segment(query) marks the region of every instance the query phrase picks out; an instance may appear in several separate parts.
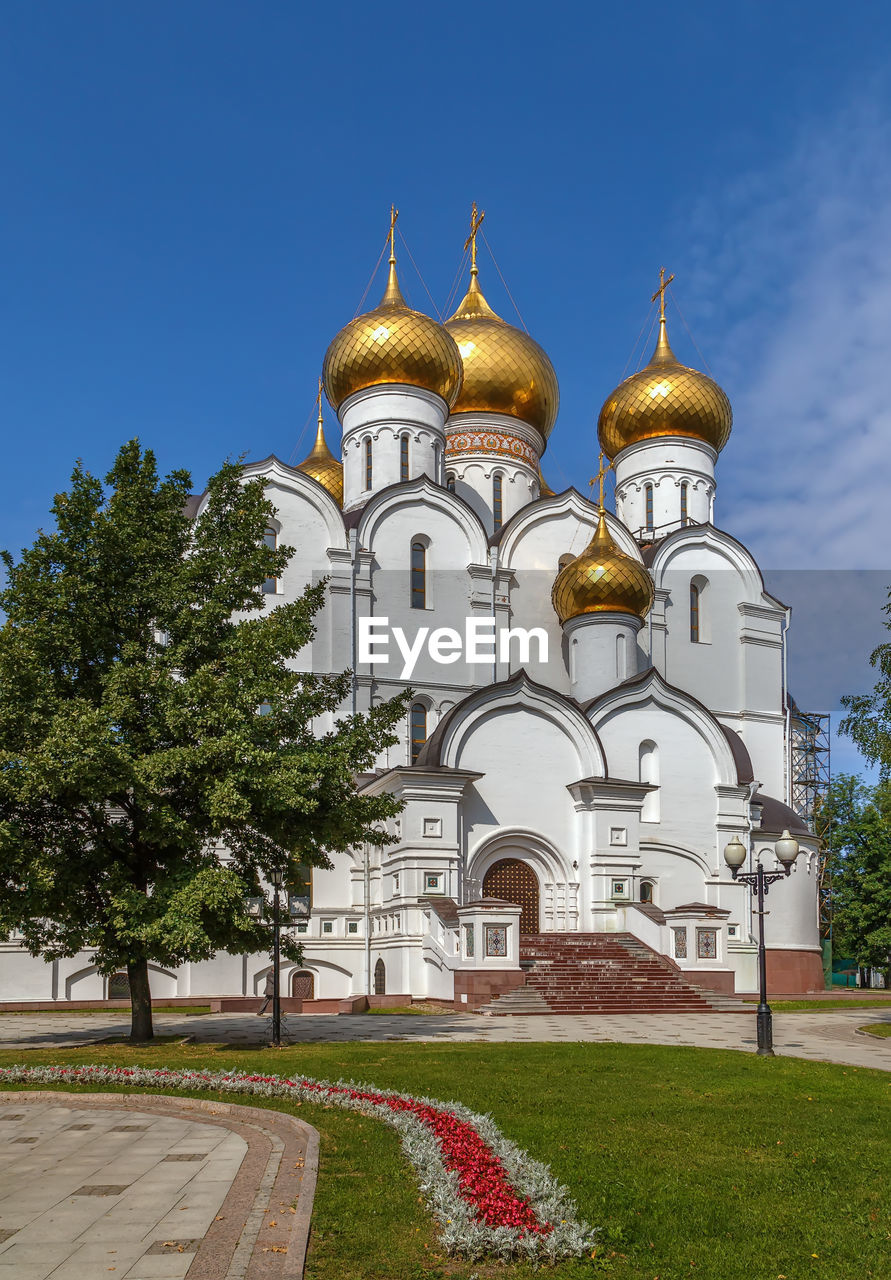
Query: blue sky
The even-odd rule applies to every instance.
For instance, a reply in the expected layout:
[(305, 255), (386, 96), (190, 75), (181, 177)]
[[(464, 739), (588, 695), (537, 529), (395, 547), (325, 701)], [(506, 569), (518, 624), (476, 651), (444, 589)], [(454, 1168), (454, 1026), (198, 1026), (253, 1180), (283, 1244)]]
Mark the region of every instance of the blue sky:
[[(699, 349), (735, 404), (735, 433), (719, 464), (718, 522), (748, 543), (767, 569), (808, 571), (785, 595), (827, 599), (793, 644), (793, 675), (831, 710), (840, 692), (871, 684), (865, 655), (879, 641), (886, 584), (891, 322), (891, 91), (887, 66), (891, 12), (886, 4), (650, 4), (317, 5), (154, 0), (127, 3), (7, 0), (0, 18), (0, 167), (0, 400), (6, 448), (0, 478), (0, 543), (15, 549), (30, 539), (77, 457), (103, 472), (120, 442), (136, 434), (156, 450), (162, 467), (189, 466), (199, 488), (226, 455), (299, 457), (306, 451), (318, 370), (329, 339), (355, 311), (383, 243), (391, 200), (401, 208), (400, 228), (438, 307), (443, 307), (459, 267), (471, 199), (487, 210), (485, 232), (529, 329), (551, 354), (561, 382), (562, 412), (543, 466), (555, 489), (593, 474), (596, 411), (627, 366), (663, 262), (677, 277), (672, 291)], [(484, 249), (481, 276), (490, 301), (510, 319), (512, 308)], [(702, 365), (676, 309), (668, 313), (680, 358)], [(402, 278), (413, 305), (431, 305), (403, 249)]]

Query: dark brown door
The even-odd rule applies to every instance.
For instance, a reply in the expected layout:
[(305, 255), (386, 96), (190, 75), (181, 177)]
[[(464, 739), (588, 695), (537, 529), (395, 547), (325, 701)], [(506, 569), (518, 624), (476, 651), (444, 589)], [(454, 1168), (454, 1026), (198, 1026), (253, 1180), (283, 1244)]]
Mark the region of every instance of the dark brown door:
[(483, 885), (483, 895), (516, 904), (521, 907), (520, 934), (539, 933), (539, 886), (536, 874), (528, 864), (518, 859), (502, 859), (494, 864), (485, 875)]
[(314, 976), (312, 972), (306, 971), (298, 971), (292, 975), (291, 982), (291, 994), (293, 998), (304, 1000), (312, 1000), (314, 997)]

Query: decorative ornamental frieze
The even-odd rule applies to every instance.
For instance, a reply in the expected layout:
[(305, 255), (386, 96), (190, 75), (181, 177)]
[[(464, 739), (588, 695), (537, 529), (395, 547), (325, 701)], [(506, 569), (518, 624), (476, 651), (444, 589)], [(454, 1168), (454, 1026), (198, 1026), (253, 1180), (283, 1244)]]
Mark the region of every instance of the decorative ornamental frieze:
[(487, 453), (510, 457), (523, 462), (536, 469), (538, 465), (538, 453), (531, 445), (515, 436), (498, 432), (458, 432), (448, 435), (446, 445), (446, 457), (467, 453)]

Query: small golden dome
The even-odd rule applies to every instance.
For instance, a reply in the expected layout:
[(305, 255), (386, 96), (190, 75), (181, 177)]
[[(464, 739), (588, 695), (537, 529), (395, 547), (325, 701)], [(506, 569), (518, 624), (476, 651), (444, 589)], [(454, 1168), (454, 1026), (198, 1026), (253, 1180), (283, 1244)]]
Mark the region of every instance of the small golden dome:
[(539, 497), (542, 498), (553, 496), (555, 496), (555, 492), (548, 484), (544, 477), (540, 465), (538, 470), (539, 488)]
[(325, 355), (323, 371), (326, 394), (336, 411), (351, 394), (368, 387), (384, 384), (402, 384), (419, 387), (437, 394), (452, 408), (461, 386), (462, 372), (460, 356), (452, 338), (437, 321), (407, 306), (399, 288), (394, 257), (391, 253), (387, 288), (377, 308), (349, 322), (332, 341)]
[(444, 325), (457, 344), (463, 365), (463, 387), (452, 409), (452, 415), (468, 412), (496, 412), (517, 418), (532, 426), (546, 439), (554, 426), (559, 404), (559, 389), (555, 371), (547, 354), (529, 335), (507, 323), (494, 312), (479, 289), (476, 266), (474, 264), (468, 291), (455, 313)]
[(643, 369), (627, 378), (607, 399), (599, 413), (598, 434), (603, 451), (611, 461), (626, 447), (643, 440), (671, 436), (701, 440), (719, 452), (727, 442), (732, 428), (732, 410), (726, 394), (710, 377), (678, 362), (668, 342), (664, 313), (660, 320), (659, 337), (651, 360)]
[(308, 456), (295, 468), (318, 482), (328, 491), (338, 504), (342, 507), (344, 486), (342, 462), (334, 457), (326, 443), (321, 408), (321, 384), (319, 394), (319, 409), (317, 433), (314, 445)]
[(654, 600), (653, 583), (644, 565), (619, 549), (609, 532), (602, 508), (593, 539), (584, 551), (560, 571), (552, 589), (552, 604), (562, 624), (581, 615), (605, 612), (626, 613), (642, 619), (651, 608)]

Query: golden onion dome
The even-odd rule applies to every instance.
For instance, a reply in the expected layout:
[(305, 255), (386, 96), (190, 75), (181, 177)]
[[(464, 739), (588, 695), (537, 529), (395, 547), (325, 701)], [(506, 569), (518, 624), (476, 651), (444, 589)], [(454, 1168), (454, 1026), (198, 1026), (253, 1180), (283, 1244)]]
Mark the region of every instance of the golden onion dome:
[(562, 624), (582, 615), (606, 612), (626, 613), (643, 619), (652, 606), (654, 599), (653, 583), (644, 565), (621, 550), (614, 541), (608, 529), (603, 509), (591, 542), (583, 552), (560, 571), (552, 589), (552, 604)]
[(419, 387), (437, 394), (452, 408), (461, 386), (462, 374), (461, 359), (453, 339), (437, 321), (406, 306), (399, 287), (394, 256), (391, 251), (387, 288), (377, 308), (350, 321), (330, 343), (324, 359), (323, 373), (326, 393), (336, 411), (351, 394), (369, 387), (384, 384), (401, 384)]
[(319, 483), (328, 491), (338, 504), (342, 506), (344, 489), (343, 472), (343, 464), (331, 452), (325, 439), (321, 405), (321, 385), (319, 395), (319, 409), (317, 433), (314, 445), (310, 453), (296, 468)]
[(546, 439), (554, 426), (559, 404), (559, 387), (553, 366), (544, 349), (527, 334), (504, 321), (490, 307), (479, 288), (477, 267), (473, 263), (468, 291), (452, 317), (444, 325), (457, 344), (463, 365), (463, 387), (452, 409), (452, 415), (468, 412), (493, 412), (514, 417), (532, 426)]
[(611, 461), (625, 448), (640, 441), (663, 437), (681, 437), (703, 441), (719, 452), (729, 440), (732, 424), (732, 410), (726, 394), (710, 377), (678, 362), (668, 342), (664, 310), (660, 320), (658, 341), (650, 362), (641, 370), (625, 379), (607, 399), (599, 413), (598, 436), (604, 452)]

